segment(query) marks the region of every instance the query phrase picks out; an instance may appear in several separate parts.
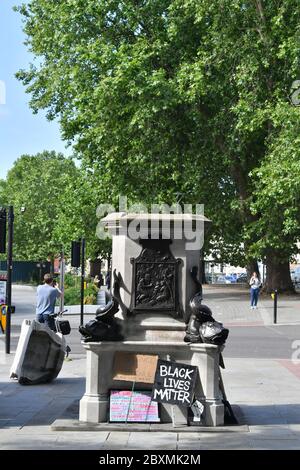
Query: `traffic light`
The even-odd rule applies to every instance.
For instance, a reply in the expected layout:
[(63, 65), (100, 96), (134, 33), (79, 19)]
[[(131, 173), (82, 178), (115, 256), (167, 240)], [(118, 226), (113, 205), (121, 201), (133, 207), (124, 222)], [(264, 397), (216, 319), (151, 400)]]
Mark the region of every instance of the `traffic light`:
[(77, 241), (72, 241), (71, 252), (71, 266), (74, 267), (80, 267), (80, 256), (81, 246), (81, 242)]
[(4, 208), (0, 208), (0, 253), (5, 253), (6, 251), (6, 226), (7, 216), (6, 209)]

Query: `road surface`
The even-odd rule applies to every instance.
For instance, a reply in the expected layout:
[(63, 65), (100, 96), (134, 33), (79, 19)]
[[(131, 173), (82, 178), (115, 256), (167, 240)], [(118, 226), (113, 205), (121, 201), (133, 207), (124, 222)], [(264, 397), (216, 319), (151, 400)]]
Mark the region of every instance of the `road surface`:
[[(230, 332), (224, 352), (224, 358), (255, 358), (273, 358), (290, 359), (295, 347), (295, 341), (300, 340), (300, 323), (299, 325), (237, 326), (229, 326)], [(11, 350), (15, 351), (22, 322), (24, 318), (35, 319), (35, 306), (36, 290), (34, 287), (13, 285), (13, 302), (16, 307), (16, 312), (12, 317), (12, 327)], [(66, 338), (74, 354), (84, 354), (84, 350), (80, 342), (81, 336), (78, 331), (76, 323), (79, 325), (79, 316), (77, 317), (72, 317), (72, 333)], [(4, 335), (0, 334), (0, 341), (4, 341)], [(224, 324), (226, 327), (226, 319), (224, 318)]]

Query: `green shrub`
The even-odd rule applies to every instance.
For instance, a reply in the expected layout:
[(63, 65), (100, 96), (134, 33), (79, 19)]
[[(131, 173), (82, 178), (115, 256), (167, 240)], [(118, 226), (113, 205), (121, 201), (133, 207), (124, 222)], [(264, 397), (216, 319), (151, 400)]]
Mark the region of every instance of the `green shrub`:
[(65, 288), (64, 295), (64, 301), (65, 305), (76, 305), (80, 304), (80, 289), (79, 289), (76, 287), (67, 287), (69, 288)]
[(64, 281), (65, 289), (71, 287), (76, 287), (80, 282), (79, 276), (76, 276), (69, 273), (67, 273), (66, 275), (65, 273)]
[(87, 284), (87, 288), (85, 290), (85, 294), (88, 295), (97, 295), (99, 289), (93, 284)]
[(84, 297), (84, 304), (95, 305), (96, 301), (96, 296), (92, 295), (88, 295)]
[[(76, 286), (69, 287), (65, 285), (64, 297), (64, 301), (65, 305), (76, 305), (80, 304), (81, 298), (80, 287), (74, 287)], [(86, 289), (84, 291), (84, 303), (86, 304), (95, 305), (96, 303), (97, 294), (98, 290), (96, 286), (92, 284), (88, 284)]]

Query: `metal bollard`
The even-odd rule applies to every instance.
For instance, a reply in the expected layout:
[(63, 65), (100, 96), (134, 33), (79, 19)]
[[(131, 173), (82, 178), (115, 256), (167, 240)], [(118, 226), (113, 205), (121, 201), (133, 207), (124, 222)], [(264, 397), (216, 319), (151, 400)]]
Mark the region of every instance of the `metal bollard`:
[(273, 318), (273, 323), (276, 324), (277, 324), (277, 304), (278, 294), (278, 290), (276, 289), (275, 288), (274, 293), (271, 294), (274, 301)]

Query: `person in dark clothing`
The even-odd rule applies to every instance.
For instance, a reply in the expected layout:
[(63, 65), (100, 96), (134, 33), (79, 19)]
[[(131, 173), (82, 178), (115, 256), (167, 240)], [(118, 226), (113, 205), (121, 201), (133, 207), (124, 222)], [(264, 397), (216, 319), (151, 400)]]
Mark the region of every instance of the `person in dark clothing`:
[(102, 274), (100, 272), (100, 275), (96, 275), (94, 279), (94, 283), (99, 290), (100, 288), (100, 287), (104, 285), (104, 282)]

